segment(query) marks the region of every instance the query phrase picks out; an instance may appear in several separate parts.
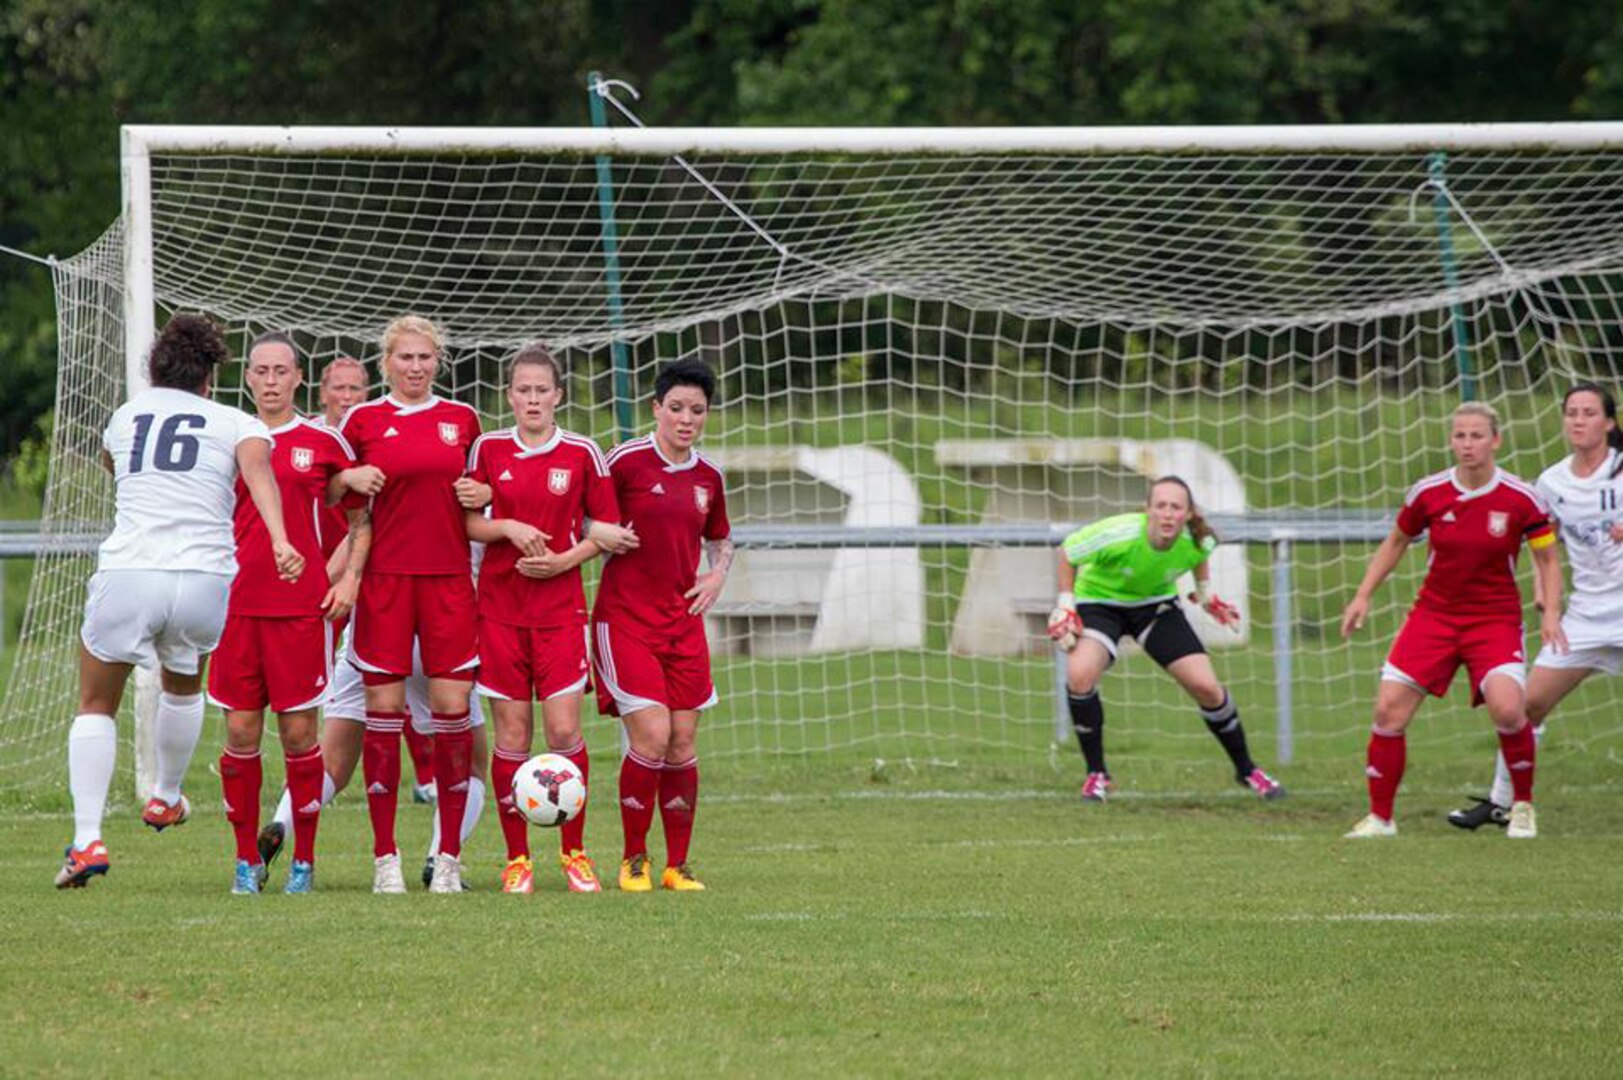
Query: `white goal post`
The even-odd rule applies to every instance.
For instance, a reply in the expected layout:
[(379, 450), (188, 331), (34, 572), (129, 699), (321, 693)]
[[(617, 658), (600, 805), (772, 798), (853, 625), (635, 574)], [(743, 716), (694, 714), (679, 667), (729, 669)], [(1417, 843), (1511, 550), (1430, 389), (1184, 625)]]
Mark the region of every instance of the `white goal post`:
[[(1039, 641), (997, 657), (953, 651), (953, 624), (974, 582), (973, 551), (1049, 544), (1073, 522), (1006, 522), (996, 508), (1050, 499), (1081, 514), (1131, 510), (1141, 500), (1143, 476), (1082, 454), (1047, 472), (974, 466), (999, 452), (990, 447), (1101, 439), (1115, 444), (1196, 441), (1231, 468), (1245, 488), (1245, 513), (1228, 519), (1253, 633), (1217, 658), (1252, 727), (1266, 731), (1295, 711), (1297, 750), (1332, 745), (1360, 727), (1381, 641), (1344, 646), (1325, 633), (1370, 550), (1367, 523), (1391, 511), (1404, 484), (1445, 464), (1441, 420), (1462, 396), (1487, 397), (1511, 420), (1507, 465), (1527, 476), (1560, 455), (1560, 388), (1579, 376), (1613, 381), (1623, 371), (1623, 123), (1004, 129), (463, 129), (126, 126), (121, 220), (88, 250), (56, 267), (62, 357), (45, 532), (63, 539), (37, 564), (25, 629), (0, 721), (0, 775), (7, 788), (34, 788), (70, 711), (75, 631), (89, 559), (70, 541), (106, 527), (111, 502), (90, 451), (107, 414), (141, 383), (157, 320), (164, 312), (202, 310), (224, 323), (239, 349), (255, 332), (291, 331), (316, 366), (340, 354), (374, 360), (377, 333), (392, 316), (413, 311), (447, 329), (441, 389), (504, 422), (500, 363), (523, 341), (547, 340), (564, 357), (569, 393), (561, 421), (609, 443), (647, 427), (645, 397), (658, 364), (680, 354), (711, 361), (721, 375), (720, 406), (706, 442), (740, 463), (851, 450), (837, 485), (804, 471), (754, 465), (729, 480), (752, 588), (730, 614), (737, 641), (717, 659), (724, 704), (708, 717), (707, 755), (795, 762), (820, 757), (1041, 758), (1055, 735), (1051, 662)], [(1112, 676), (1107, 697), (1132, 701), (1134, 723), (1205, 760), (1204, 734), (1160, 676), (1130, 661)], [(809, 565), (831, 582), (880, 581), (906, 598), (904, 616), (883, 633), (850, 624), (864, 607), (768, 579)], [(1373, 636), (1389, 632), (1415, 583), (1411, 566), (1384, 593)], [(906, 492), (907, 506), (874, 506), (872, 492)], [(235, 373), (222, 377), (223, 399), (244, 403)]]

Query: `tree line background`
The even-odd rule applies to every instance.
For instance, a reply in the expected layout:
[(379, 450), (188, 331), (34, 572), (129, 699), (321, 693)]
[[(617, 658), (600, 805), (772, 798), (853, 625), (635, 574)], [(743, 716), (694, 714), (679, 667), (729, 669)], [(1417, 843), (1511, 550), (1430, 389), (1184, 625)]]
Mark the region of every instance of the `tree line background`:
[[(125, 123), (250, 123), (576, 126), (587, 123), (586, 72), (593, 69), (632, 81), (645, 94), (639, 108), (650, 124), (963, 125), (1408, 122), (1603, 119), (1623, 114), (1623, 23), (1607, 5), (1576, 5), (1555, 0), (804, 0), (438, 0), (390, 7), (344, 0), (292, 3), (264, 0), (0, 0), (0, 245), (66, 257), (94, 239), (119, 213), (118, 125)], [(51, 281), (37, 265), (0, 255), (0, 455), (27, 469), (39, 466), (38, 423), (52, 405), (56, 348)]]

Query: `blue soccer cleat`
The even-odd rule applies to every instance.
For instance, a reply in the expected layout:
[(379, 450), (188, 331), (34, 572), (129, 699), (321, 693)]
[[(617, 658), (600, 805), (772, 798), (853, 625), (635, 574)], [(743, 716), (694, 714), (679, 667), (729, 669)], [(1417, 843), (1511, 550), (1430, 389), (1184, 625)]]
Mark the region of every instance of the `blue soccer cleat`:
[(261, 891), (261, 876), (262, 864), (252, 863), (239, 858), (235, 863), (232, 893), (236, 895), (258, 895)]
[(309, 862), (294, 860), (291, 865), (287, 882), (284, 891), (288, 894), (307, 894), (313, 892), (313, 865)]

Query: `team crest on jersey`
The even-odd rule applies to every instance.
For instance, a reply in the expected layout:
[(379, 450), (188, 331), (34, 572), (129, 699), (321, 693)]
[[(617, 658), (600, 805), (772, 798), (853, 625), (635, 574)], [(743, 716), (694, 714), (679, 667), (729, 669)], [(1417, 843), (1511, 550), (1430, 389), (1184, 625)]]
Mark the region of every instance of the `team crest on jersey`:
[(440, 441), (447, 446), (455, 446), (457, 433), (456, 429), (456, 425), (446, 420), (440, 420)]
[(312, 448), (306, 447), (293, 447), (291, 454), (291, 464), (297, 471), (308, 472), (314, 463), (314, 453)]
[(697, 508), (701, 513), (707, 513), (709, 508), (710, 496), (708, 488), (701, 486), (695, 486), (693, 489), (694, 500)]
[(1508, 513), (1495, 511), (1489, 513), (1487, 525), (1490, 535), (1497, 537), (1504, 537), (1508, 531)]
[(564, 495), (570, 488), (570, 471), (565, 468), (551, 468), (548, 474), (548, 488), (554, 495)]

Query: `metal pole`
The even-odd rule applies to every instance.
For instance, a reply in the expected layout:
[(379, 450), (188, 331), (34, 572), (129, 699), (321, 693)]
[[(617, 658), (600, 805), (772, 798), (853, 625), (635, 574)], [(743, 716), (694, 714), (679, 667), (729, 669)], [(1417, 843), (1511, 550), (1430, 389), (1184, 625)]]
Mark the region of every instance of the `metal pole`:
[(1072, 725), (1069, 711), (1066, 679), (1067, 653), (1060, 649), (1054, 649), (1055, 685), (1055, 697), (1056, 705), (1054, 735), (1056, 744), (1062, 747), (1072, 738)]
[[(127, 398), (148, 389), (147, 356), (156, 335), (155, 265), (152, 226), (151, 156), (141, 133), (125, 126), (121, 133), (121, 171), (123, 191), (124, 267), (123, 315)], [(137, 665), (134, 674), (134, 764), (136, 793), (141, 802), (149, 798), (156, 779), (155, 715), (160, 687), (157, 670)]]
[(1279, 765), (1290, 765), (1293, 755), (1292, 670), (1293, 647), (1292, 636), (1292, 570), (1289, 538), (1281, 535), (1273, 543), (1273, 598), (1272, 603), (1276, 706), (1276, 755)]
[[(1439, 252), (1445, 286), (1454, 291), (1459, 285), (1458, 267), (1452, 238), (1451, 209), (1446, 186), (1447, 154), (1439, 151), (1428, 155), (1428, 170), (1434, 194), (1433, 204), (1438, 236)], [(1457, 301), (1451, 305), (1451, 317), (1461, 389), (1462, 400), (1468, 401), (1476, 399), (1477, 390), (1470, 330), (1462, 305)]]
[[(601, 237), (604, 259), (610, 323), (617, 330), (623, 329), (625, 324), (617, 229), (614, 210), (611, 157), (599, 154), (595, 159)], [(618, 336), (611, 344), (614, 401), (618, 441), (631, 439), (633, 427), (629, 347)], [(587, 78), (591, 122), (594, 128), (606, 128), (608, 124), (603, 99), (597, 89), (602, 78), (594, 70)]]

